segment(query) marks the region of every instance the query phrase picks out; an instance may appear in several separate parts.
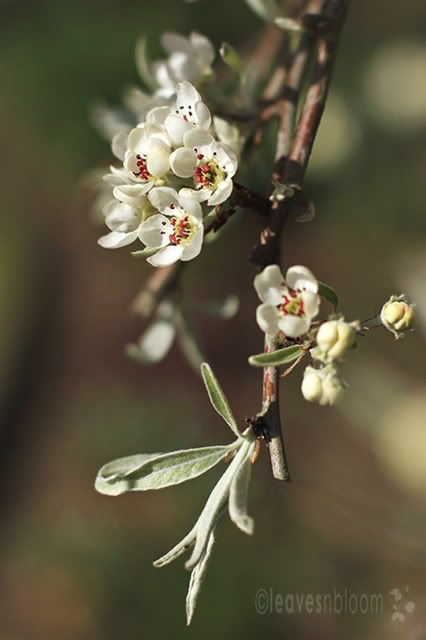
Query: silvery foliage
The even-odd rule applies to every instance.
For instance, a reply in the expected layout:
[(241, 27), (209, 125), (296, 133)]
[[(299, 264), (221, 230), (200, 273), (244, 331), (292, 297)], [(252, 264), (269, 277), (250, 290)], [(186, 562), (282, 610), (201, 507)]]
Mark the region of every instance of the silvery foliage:
[(241, 433), (222, 389), (208, 364), (204, 362), (201, 366), (202, 376), (211, 402), (216, 411), (226, 422), (236, 437), (231, 444), (188, 449), (165, 453), (140, 454), (118, 459), (105, 465), (99, 470), (95, 484), (96, 491), (106, 495), (115, 496), (134, 491), (156, 490), (179, 484), (198, 477), (221, 462), (230, 460), (226, 469), (210, 494), (194, 526), (186, 536), (166, 554), (154, 562), (154, 567), (163, 567), (179, 557), (188, 550), (192, 552), (185, 566), (191, 573), (186, 602), (186, 612), (187, 624), (191, 622), (213, 548), (215, 530), (223, 514), (228, 510), (231, 521), (246, 534), (251, 535), (254, 529), (253, 519), (247, 514), (248, 491), (252, 467), (251, 460), (255, 446), (255, 437), (251, 429)]

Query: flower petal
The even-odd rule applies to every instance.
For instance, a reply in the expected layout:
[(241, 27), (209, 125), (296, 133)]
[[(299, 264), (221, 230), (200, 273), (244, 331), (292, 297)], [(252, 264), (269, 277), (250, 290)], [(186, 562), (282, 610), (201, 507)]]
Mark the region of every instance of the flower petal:
[(145, 220), (140, 227), (139, 234), (140, 240), (148, 247), (161, 247), (166, 246), (169, 242), (169, 236), (172, 231), (169, 219), (161, 214), (154, 214)]
[(177, 114), (170, 114), (166, 119), (164, 125), (167, 133), (175, 145), (182, 145), (184, 136), (186, 132), (193, 128), (193, 124), (185, 120)]
[(286, 281), (288, 286), (292, 289), (305, 289), (314, 293), (318, 293), (318, 281), (309, 269), (305, 267), (300, 265), (290, 267), (287, 271), (286, 276)]
[(179, 201), (184, 210), (188, 213), (194, 218), (198, 221), (203, 221), (203, 214), (201, 206), (199, 200), (192, 195), (192, 190), (186, 189), (185, 188), (180, 190), (179, 195)]
[(113, 137), (111, 145), (112, 151), (116, 158), (122, 161), (124, 160), (125, 153), (127, 149), (127, 140), (128, 136), (126, 133), (120, 132)]
[(145, 196), (146, 189), (146, 185), (140, 184), (130, 184), (132, 185), (121, 184), (113, 189), (113, 196), (119, 201), (124, 202), (131, 205), (135, 205), (141, 202)]
[(275, 306), (267, 304), (262, 304), (257, 307), (256, 314), (256, 319), (259, 326), (266, 334), (274, 336), (278, 333), (278, 325), (279, 315), (278, 311)]
[(182, 105), (187, 107), (191, 106), (194, 107), (197, 102), (201, 102), (201, 96), (195, 88), (190, 82), (185, 81), (178, 84), (176, 88), (177, 96), (176, 104), (178, 109)]
[(98, 243), (101, 247), (105, 248), (110, 249), (120, 248), (128, 245), (132, 243), (137, 239), (138, 235), (138, 230), (128, 233), (121, 233), (116, 231), (112, 231), (108, 234), (98, 239)]
[(183, 248), (179, 245), (169, 245), (159, 250), (155, 255), (148, 258), (147, 262), (154, 266), (159, 267), (167, 266), (176, 262), (182, 258)]
[(305, 315), (309, 318), (314, 318), (318, 314), (320, 305), (321, 299), (319, 295), (310, 291), (302, 291), (301, 295), (303, 300), (304, 306), (304, 311)]
[(147, 155), (146, 160), (147, 164), (147, 168), (149, 172), (152, 176), (160, 177), (164, 175), (169, 171), (170, 167), (170, 152), (168, 147), (164, 144), (159, 144), (153, 145)]
[(194, 105), (194, 111), (197, 117), (197, 123), (200, 128), (207, 130), (211, 125), (211, 115), (209, 109), (203, 102), (199, 102)]
[(269, 265), (259, 274), (254, 279), (254, 287), (261, 301), (275, 306), (281, 304), (285, 292), (284, 279), (280, 269), (277, 265)]
[(202, 35), (197, 32), (192, 32), (189, 39), (192, 46), (195, 51), (199, 63), (201, 67), (206, 68), (210, 67), (214, 60), (215, 56), (215, 51), (213, 46), (209, 39)]
[(170, 208), (171, 203), (174, 207), (179, 207), (179, 200), (177, 192), (173, 189), (169, 187), (157, 187), (152, 189), (149, 193), (148, 197), (152, 205), (162, 213)]
[(156, 83), (162, 88), (167, 89), (174, 90), (175, 84), (176, 84), (170, 73), (167, 63), (163, 60), (164, 61), (157, 61), (153, 63), (152, 68)]
[(224, 202), (229, 198), (232, 193), (233, 189), (233, 182), (231, 178), (227, 178), (221, 182), (213, 194), (208, 200), (207, 203), (210, 206), (215, 206)]
[(195, 58), (183, 52), (175, 52), (170, 55), (168, 62), (170, 71), (176, 81), (188, 80), (195, 83), (199, 78), (200, 74), (200, 69)]
[(106, 215), (105, 220), (106, 225), (113, 231), (116, 231), (122, 233), (128, 233), (136, 230), (139, 226), (141, 218), (140, 211), (136, 208), (128, 204), (115, 201), (115, 206), (107, 205), (104, 210)]
[(199, 127), (195, 127), (185, 132), (183, 139), (183, 144), (187, 147), (196, 148), (204, 146), (210, 145), (214, 142), (214, 138), (206, 131)]
[(147, 113), (146, 118), (146, 122), (151, 124), (155, 124), (162, 127), (167, 117), (171, 112), (170, 106), (159, 106), (153, 108)]
[(200, 226), (195, 233), (190, 244), (184, 246), (181, 261), (188, 261), (194, 258), (200, 254), (202, 247), (204, 235), (204, 230), (202, 226)]
[(278, 327), (286, 336), (294, 338), (298, 337), (304, 334), (309, 330), (310, 324), (310, 320), (306, 316), (286, 315), (288, 316), (281, 317), (278, 322)]
[(179, 147), (170, 155), (170, 166), (174, 174), (182, 178), (188, 178), (194, 175), (194, 168), (197, 162), (196, 155), (192, 149), (185, 147)]
[(170, 320), (156, 319), (147, 329), (138, 342), (138, 354), (144, 361), (152, 363), (157, 362), (164, 358), (170, 349), (174, 340), (176, 332), (175, 326)]
[(177, 51), (184, 52), (188, 54), (192, 54), (192, 48), (188, 38), (185, 37), (178, 33), (172, 32), (164, 32), (161, 37), (161, 44), (164, 49), (167, 53), (171, 54)]

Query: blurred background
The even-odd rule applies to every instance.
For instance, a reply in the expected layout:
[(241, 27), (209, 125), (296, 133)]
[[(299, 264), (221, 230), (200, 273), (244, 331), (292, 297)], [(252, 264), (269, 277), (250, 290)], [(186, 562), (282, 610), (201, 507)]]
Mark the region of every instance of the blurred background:
[[(0, 188), (0, 378), (1, 640), (110, 640), (127, 637), (219, 637), (368, 638), (426, 638), (426, 383), (425, 372), (426, 304), (426, 4), (421, 0), (402, 3), (362, 0), (353, 3), (341, 47), (331, 98), (305, 186), (318, 211), (314, 222), (289, 226), (284, 243), (284, 264), (306, 263), (319, 278), (338, 289), (346, 318), (367, 318), (375, 313), (392, 292), (406, 292), (418, 305), (418, 330), (399, 343), (382, 329), (365, 337), (343, 368), (350, 387), (342, 404), (333, 409), (308, 405), (299, 394), (301, 369), (282, 384), (283, 419), (293, 481), (288, 487), (271, 479), (267, 451), (263, 451), (253, 475), (250, 510), (256, 521), (256, 535), (249, 540), (225, 520), (192, 627), (185, 631), (184, 602), (188, 578), (180, 561), (159, 571), (151, 564), (189, 530), (219, 472), (217, 468), (193, 483), (160, 492), (110, 498), (96, 494), (92, 486), (99, 466), (112, 459), (132, 453), (225, 443), (230, 435), (211, 407), (200, 382), (175, 346), (163, 364), (147, 368), (126, 358), (123, 347), (143, 333), (144, 322), (130, 312), (131, 303), (151, 268), (132, 258), (127, 250), (106, 251), (95, 243), (104, 230), (96, 225), (90, 212), (93, 197), (86, 187), (88, 172), (111, 161), (109, 146), (89, 124), (90, 107), (99, 101), (119, 105), (123, 86), (140, 84), (134, 62), (136, 38), (147, 34), (155, 54), (161, 32), (200, 30), (218, 46), (225, 39), (238, 47), (262, 26), (243, 1), (209, 0), (192, 4), (168, 0), (149, 3), (142, 0), (0, 0), (0, 137), (2, 152)], [(260, 221), (244, 212), (231, 223), (221, 241), (208, 247), (185, 276), (185, 288), (197, 301), (239, 294), (241, 311), (230, 321), (195, 318), (209, 358), (241, 422), (258, 411), (261, 373), (246, 366), (247, 355), (262, 350), (262, 339), (254, 320), (253, 270), (246, 258), (260, 228)], [(383, 595), (383, 613), (329, 615), (256, 613), (255, 594), (262, 587), (278, 595), (342, 592)], [(406, 620), (391, 622), (394, 603)], [(389, 592), (400, 588), (400, 601)]]

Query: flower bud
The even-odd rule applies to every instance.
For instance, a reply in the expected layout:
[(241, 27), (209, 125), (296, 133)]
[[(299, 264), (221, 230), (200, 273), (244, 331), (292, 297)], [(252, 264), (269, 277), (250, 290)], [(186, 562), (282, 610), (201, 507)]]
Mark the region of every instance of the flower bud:
[(415, 316), (414, 305), (408, 303), (405, 295), (397, 296), (392, 295), (390, 299), (383, 305), (380, 316), (382, 322), (385, 327), (394, 334), (396, 339), (402, 337), (403, 333), (413, 327)]
[(340, 401), (343, 396), (344, 391), (344, 387), (337, 375), (337, 370), (333, 367), (329, 365), (321, 369), (315, 369), (309, 365), (305, 370), (301, 388), (302, 394), (307, 401), (313, 402), (317, 402), (321, 405), (333, 405)]
[(330, 362), (343, 359), (354, 343), (355, 339), (355, 327), (342, 319), (325, 322), (321, 325), (316, 336), (316, 340), (318, 348), (315, 353), (315, 357), (325, 362)]
[(305, 370), (303, 379), (301, 387), (302, 394), (307, 401), (312, 402), (319, 402), (322, 396), (322, 381), (320, 376), (320, 372), (312, 367), (308, 366)]

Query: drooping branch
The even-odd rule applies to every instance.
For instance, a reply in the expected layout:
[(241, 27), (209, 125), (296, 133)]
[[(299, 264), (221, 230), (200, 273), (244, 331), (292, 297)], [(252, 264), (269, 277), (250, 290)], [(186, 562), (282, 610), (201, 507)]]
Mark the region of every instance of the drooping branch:
[[(274, 170), (271, 180), (282, 185), (281, 198), (273, 197), (268, 223), (261, 232), (259, 241), (252, 253), (251, 260), (260, 267), (280, 263), (281, 234), (287, 220), (306, 200), (301, 190), (315, 138), (325, 106), (336, 56), (338, 39), (347, 9), (348, 0), (326, 0), (322, 2), (311, 0), (302, 23), (306, 25), (306, 31), (302, 36), (298, 47), (288, 67), (287, 81), (283, 95), (275, 105), (271, 105), (263, 119), (278, 115), (279, 119)], [(290, 475), (286, 459), (279, 406), (279, 370), (274, 367), (266, 367), (263, 374), (262, 397), (262, 408), (255, 420), (268, 445), (273, 474), (276, 479), (290, 481)], [(315, 54), (316, 58), (300, 119), (294, 133), (294, 124), (309, 58)], [(265, 341), (265, 352), (275, 349), (273, 342), (267, 337)]]

